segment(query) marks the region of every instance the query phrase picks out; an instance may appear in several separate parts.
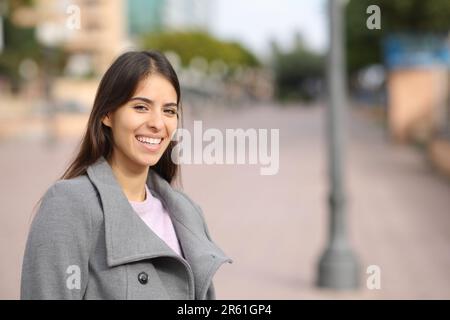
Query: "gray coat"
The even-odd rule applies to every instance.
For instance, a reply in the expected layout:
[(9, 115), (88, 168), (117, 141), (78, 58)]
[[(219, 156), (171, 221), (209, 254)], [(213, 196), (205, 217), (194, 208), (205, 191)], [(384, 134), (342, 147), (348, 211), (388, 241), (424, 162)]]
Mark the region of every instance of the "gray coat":
[(216, 299), (212, 278), (220, 266), (226, 262), (233, 263), (211, 239), (201, 209), (184, 194), (172, 188), (168, 183), (152, 170), (148, 172), (147, 185), (154, 196), (160, 199), (169, 212), (185, 258), (181, 258), (152, 231), (133, 210), (117, 181), (108, 162), (102, 157), (87, 169), (87, 174), (73, 179), (58, 181), (48, 189), (34, 218), (28, 238), (23, 262), (21, 284), (21, 299)]

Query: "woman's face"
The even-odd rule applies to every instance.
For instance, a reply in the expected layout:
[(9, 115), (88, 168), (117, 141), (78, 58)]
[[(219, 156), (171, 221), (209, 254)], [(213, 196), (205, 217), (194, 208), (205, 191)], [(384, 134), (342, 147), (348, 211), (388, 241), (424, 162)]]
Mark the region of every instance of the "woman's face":
[(114, 144), (113, 157), (117, 160), (121, 158), (126, 161), (130, 161), (134, 164), (144, 166), (152, 166), (157, 163), (168, 146), (171, 138), (177, 127), (177, 117), (178, 111), (176, 91), (170, 82), (162, 76), (157, 74), (153, 74), (140, 81), (136, 91), (129, 101), (102, 119), (102, 123), (111, 128), (113, 134)]

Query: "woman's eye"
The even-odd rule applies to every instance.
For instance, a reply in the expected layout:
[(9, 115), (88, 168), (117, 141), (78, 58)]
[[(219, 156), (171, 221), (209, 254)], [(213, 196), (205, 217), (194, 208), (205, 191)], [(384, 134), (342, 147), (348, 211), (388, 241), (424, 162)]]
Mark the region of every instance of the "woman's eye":
[(141, 111), (146, 110), (148, 109), (144, 106), (134, 106), (134, 109)]
[(167, 109), (164, 111), (172, 115), (176, 115), (177, 113), (178, 112), (172, 109)]

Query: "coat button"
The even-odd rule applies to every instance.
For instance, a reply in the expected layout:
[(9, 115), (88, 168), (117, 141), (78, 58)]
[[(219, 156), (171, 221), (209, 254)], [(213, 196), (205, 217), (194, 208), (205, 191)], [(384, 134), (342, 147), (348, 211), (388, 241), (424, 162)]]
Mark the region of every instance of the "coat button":
[(148, 274), (146, 272), (143, 272), (139, 273), (138, 277), (138, 281), (142, 284), (144, 285), (147, 284), (148, 280)]

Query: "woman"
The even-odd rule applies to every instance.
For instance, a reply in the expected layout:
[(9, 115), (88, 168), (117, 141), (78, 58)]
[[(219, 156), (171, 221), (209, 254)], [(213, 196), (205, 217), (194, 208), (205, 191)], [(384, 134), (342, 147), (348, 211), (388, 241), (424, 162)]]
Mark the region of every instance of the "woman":
[(62, 177), (45, 194), (31, 227), (27, 242), (22, 270), (21, 299), (215, 299), (212, 277), (224, 262), (232, 262), (210, 238), (201, 209), (184, 194), (171, 186), (178, 173), (178, 166), (170, 159), (174, 143), (171, 139), (176, 131), (181, 113), (179, 81), (170, 63), (161, 53), (154, 51), (124, 53), (112, 64), (101, 80), (79, 153)]

